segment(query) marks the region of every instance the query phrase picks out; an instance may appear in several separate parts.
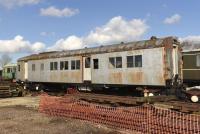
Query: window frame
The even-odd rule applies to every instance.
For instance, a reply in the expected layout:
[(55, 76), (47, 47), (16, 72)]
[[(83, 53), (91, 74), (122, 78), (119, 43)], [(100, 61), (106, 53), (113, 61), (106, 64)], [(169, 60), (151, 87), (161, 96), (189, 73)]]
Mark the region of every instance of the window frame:
[(97, 58), (93, 59), (93, 69), (99, 69), (99, 60), (100, 59)]
[[(137, 55), (132, 55), (126, 56), (126, 60), (127, 58), (126, 63), (126, 67), (129, 68), (142, 68), (143, 66), (143, 55), (141, 54)], [(139, 60), (138, 62), (138, 57), (140, 57)], [(128, 58), (132, 58), (133, 59), (128, 59)], [(142, 64), (139, 64), (140, 63)]]
[(32, 71), (36, 71), (36, 66), (33, 62), (32, 65)]

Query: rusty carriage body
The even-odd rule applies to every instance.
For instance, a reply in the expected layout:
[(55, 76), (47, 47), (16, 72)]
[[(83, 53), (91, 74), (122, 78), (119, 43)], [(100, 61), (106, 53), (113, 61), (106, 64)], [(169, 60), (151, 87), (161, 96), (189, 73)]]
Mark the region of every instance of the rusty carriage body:
[[(170, 87), (175, 79), (182, 78), (182, 71), (181, 73), (182, 66), (181, 49), (180, 44), (175, 37), (170, 37), (160, 38), (152, 37), (151, 39), (147, 40), (125, 43), (116, 44), (112, 45), (102, 46), (91, 48), (87, 48), (75, 50), (48, 52), (36, 54), (24, 57), (18, 60), (17, 79), (24, 82), (28, 81), (30, 83), (37, 85), (48, 85), (52, 84), (61, 85), (66, 87), (75, 86), (79, 89), (99, 89), (99, 87), (105, 88), (114, 87), (127, 87), (137, 89), (139, 86), (142, 90), (147, 89), (160, 89), (164, 90)], [(40, 87), (36, 86), (34, 87), (37, 89)]]

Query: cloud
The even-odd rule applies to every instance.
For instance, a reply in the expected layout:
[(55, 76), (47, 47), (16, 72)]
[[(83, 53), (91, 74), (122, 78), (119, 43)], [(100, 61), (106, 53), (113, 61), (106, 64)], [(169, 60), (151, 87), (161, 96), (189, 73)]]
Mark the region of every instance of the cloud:
[(74, 35), (73, 35), (71, 36), (70, 36), (65, 39), (60, 39), (55, 43), (56, 44), (52, 46), (46, 49), (49, 51), (56, 50), (69, 50), (82, 48), (84, 46), (83, 43), (82, 39)]
[(79, 13), (79, 10), (78, 9), (74, 9), (70, 8), (59, 9), (53, 6), (50, 7), (46, 8), (44, 8), (40, 9), (40, 15), (44, 16), (59, 17), (70, 17), (75, 15)]
[(31, 5), (37, 4), (43, 0), (0, 0), (0, 5), (5, 7), (9, 9), (13, 8), (17, 6), (20, 7), (18, 6)]
[(83, 48), (87, 46), (88, 47), (100, 45), (104, 45), (113, 43), (126, 42), (140, 39), (147, 31), (149, 26), (146, 24), (144, 20), (138, 19), (126, 20), (120, 16), (118, 16), (109, 20), (105, 25), (98, 27), (97, 27), (93, 30), (89, 32), (89, 34), (83, 37), (78, 37), (74, 35), (64, 38), (66, 39), (61, 39), (55, 43), (56, 44), (49, 48), (49, 50), (59, 50), (76, 49)]
[[(118, 16), (117, 17), (111, 18), (106, 24), (99, 27), (94, 28), (96, 29), (90, 31), (86, 36), (79, 37), (75, 35), (72, 35), (65, 38), (62, 38), (58, 40), (51, 46), (46, 48), (44, 43), (40, 42), (31, 43), (30, 41), (24, 39), (22, 36), (18, 35), (13, 39), (7, 40), (0, 40), (0, 53), (11, 53), (28, 52), (35, 53), (43, 51), (67, 50), (78, 49), (86, 47), (91, 47), (99, 45), (105, 45), (115, 43), (125, 42), (137, 40), (141, 39), (141, 38), (147, 31), (149, 27), (144, 20), (138, 19), (125, 20), (122, 16)], [(41, 35), (45, 36), (49, 34), (48, 32), (41, 32)]]
[(170, 17), (167, 17), (164, 21), (165, 24), (173, 24), (177, 23), (181, 20), (181, 16), (179, 14), (175, 14)]
[(0, 53), (14, 53), (25, 52), (29, 52), (34, 53), (42, 51), (45, 49), (45, 44), (40, 42), (36, 42), (32, 44), (29, 41), (25, 40), (24, 39), (22, 36), (18, 35), (17, 36), (13, 38), (15, 39), (7, 40), (0, 40)]
[(195, 49), (200, 49), (200, 35), (191, 35), (183, 38), (179, 38), (179, 39), (181, 42), (183, 46), (183, 50), (186, 51), (192, 50)]

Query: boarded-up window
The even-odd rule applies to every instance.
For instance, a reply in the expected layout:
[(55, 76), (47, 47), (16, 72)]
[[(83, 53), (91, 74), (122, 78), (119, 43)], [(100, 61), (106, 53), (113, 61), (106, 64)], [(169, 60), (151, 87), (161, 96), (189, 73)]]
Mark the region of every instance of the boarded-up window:
[(41, 71), (45, 70), (44, 69), (44, 63), (41, 63), (40, 68)]
[(200, 67), (200, 55), (199, 53), (196, 57), (196, 63), (197, 67)]
[(99, 63), (98, 59), (93, 59), (93, 67), (94, 69), (98, 69), (99, 67)]
[(36, 64), (32, 64), (32, 71), (35, 71), (36, 70), (35, 65)]

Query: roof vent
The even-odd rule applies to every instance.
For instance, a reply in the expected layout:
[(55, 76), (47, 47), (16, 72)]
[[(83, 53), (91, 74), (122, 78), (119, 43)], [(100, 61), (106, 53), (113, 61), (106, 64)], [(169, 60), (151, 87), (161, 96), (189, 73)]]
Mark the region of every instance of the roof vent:
[(152, 40), (157, 40), (157, 37), (155, 36), (153, 36), (149, 39)]

